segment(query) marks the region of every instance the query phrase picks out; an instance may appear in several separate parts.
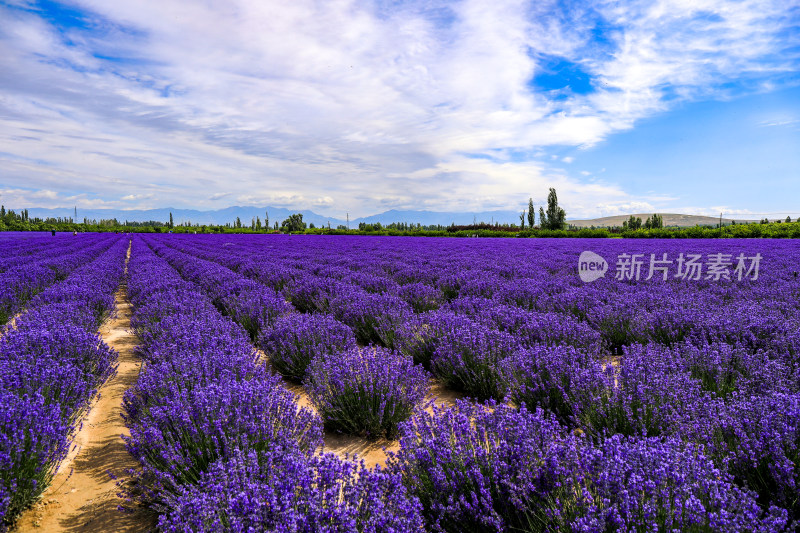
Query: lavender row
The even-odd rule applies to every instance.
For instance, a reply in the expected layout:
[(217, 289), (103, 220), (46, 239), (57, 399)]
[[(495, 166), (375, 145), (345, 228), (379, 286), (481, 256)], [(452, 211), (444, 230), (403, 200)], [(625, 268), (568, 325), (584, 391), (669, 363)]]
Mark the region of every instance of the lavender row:
[(71, 235), (61, 234), (57, 239), (53, 239), (49, 233), (27, 232), (23, 233), (3, 232), (0, 236), (0, 273), (8, 269), (8, 268), (47, 257), (51, 250), (58, 248), (64, 253), (71, 253), (85, 247), (87, 238), (92, 239), (101, 235), (82, 235), (79, 239)]
[[(698, 448), (741, 489), (755, 492), (763, 510), (773, 505), (788, 509), (793, 520), (798, 517), (800, 419), (797, 410), (800, 343), (797, 309), (800, 287), (794, 273), (800, 253), (794, 243), (691, 243), (696, 252), (763, 255), (761, 276), (755, 280), (615, 280), (611, 276), (588, 285), (579, 280), (575, 267), (580, 250), (575, 243), (543, 243), (529, 248), (503, 243), (457, 244), (395, 239), (343, 239), (247, 238), (228, 245), (230, 236), (211, 239), (161, 237), (160, 242), (217, 263), (281, 291), (298, 310), (310, 312), (320, 327), (334, 316), (352, 327), (362, 342), (377, 342), (397, 349), (438, 376), (443, 382), (476, 398), (493, 398), (544, 410), (567, 429), (578, 432), (597, 447), (610, 438), (675, 440)], [(686, 242), (590, 244), (597, 252), (635, 253), (662, 250), (674, 257)], [(264, 339), (291, 353), (291, 342), (282, 340), (281, 335)]]
[[(214, 261), (280, 291), (299, 311), (329, 312), (351, 324), (362, 342), (379, 342), (391, 347), (392, 328), (412, 311), (419, 312), (440, 308), (479, 316), (483, 321), (494, 320), (501, 330), (515, 327), (501, 316), (509, 312), (519, 315), (515, 320), (534, 323), (511, 333), (527, 344), (541, 341), (541, 332), (556, 327), (564, 332), (557, 339), (547, 338), (547, 342), (581, 343), (601, 357), (606, 353), (620, 354), (623, 346), (651, 342), (672, 345), (687, 340), (699, 345), (715, 340), (745, 344), (752, 349), (773, 349), (776, 341), (790, 345), (783, 351), (796, 351), (798, 282), (792, 257), (797, 257), (796, 246), (790, 243), (787, 255), (776, 242), (759, 243), (759, 253), (764, 256), (758, 281), (744, 280), (652, 280), (644, 284), (605, 278), (586, 285), (576, 275), (578, 250), (562, 241), (545, 245), (492, 240), (491, 263), (476, 246), (439, 243), (414, 239), (328, 239), (324, 237), (300, 239), (277, 235), (275, 239), (246, 237), (231, 244), (228, 237), (214, 236), (209, 239), (161, 237), (162, 241), (204, 259)], [(629, 243), (592, 243), (594, 249), (605, 254), (654, 250), (658, 246), (673, 258), (682, 244), (671, 241), (642, 244), (634, 251)], [(718, 241), (692, 242), (692, 251), (752, 255), (746, 244)], [(362, 311), (340, 303), (357, 298), (361, 303)], [(374, 244), (392, 241), (392, 249)], [(389, 331), (378, 322), (378, 318), (389, 323)]]
[(405, 486), (420, 498), (430, 531), (583, 531), (590, 532), (613, 531), (785, 531), (789, 524), (786, 510), (772, 505), (767, 511), (761, 509), (755, 493), (736, 485), (734, 475), (718, 467), (701, 447), (673, 438), (611, 436), (597, 443), (570, 432), (540, 410), (532, 411), (491, 403), (482, 406), (460, 401), (456, 407), (421, 413), (401, 427), (401, 450), (389, 459), (388, 471), (401, 473)]
[(363, 349), (356, 348), (355, 340), (370, 342), (373, 338), (360, 334), (370, 325), (384, 332), (392, 331), (392, 324), (385, 319), (390, 315), (400, 317), (395, 307), (381, 306), (385, 313), (375, 320), (376, 308), (360, 305), (359, 300), (345, 292), (331, 304), (338, 311), (335, 315), (340, 321), (325, 315), (307, 316), (298, 314), (278, 293), (227, 268), (162, 245), (153, 248), (179, 271), (185, 279), (192, 282), (215, 302), (220, 309), (244, 327), (266, 353), (271, 366), (284, 376), (304, 383), (312, 403), (322, 416), (328, 429), (375, 438), (394, 437), (399, 422), (406, 419), (422, 402), (429, 387), (429, 374), (399, 353), (373, 346)]
[(82, 236), (78, 241), (62, 240), (54, 240), (39, 253), (28, 256), (11, 258), (10, 262), (0, 278), (0, 325), (5, 324), (10, 317), (21, 310), (28, 300), (48, 286), (64, 279), (77, 268), (93, 260), (109, 248), (117, 238), (113, 236), (93, 236)]
[(212, 302), (196, 285), (183, 279), (169, 264), (136, 238), (130, 268), (130, 294), (135, 310), (132, 323), (143, 343), (139, 349), (147, 364), (136, 385), (125, 397), (126, 421), (132, 433), (127, 440), (128, 451), (142, 464), (132, 477), (130, 497), (160, 513), (159, 527), (167, 531), (331, 530), (406, 531), (407, 524), (422, 524), (417, 501), (407, 497), (398, 476), (368, 471), (363, 465), (318, 452), (322, 444), (322, 421), (311, 411), (298, 407), (292, 394), (258, 362), (258, 356), (245, 329), (231, 319), (220, 314)]
[[(800, 282), (794, 275), (799, 251), (794, 243), (759, 242), (756, 250), (748, 244), (721, 241), (691, 242), (694, 251), (760, 254), (763, 258), (759, 280), (697, 280), (654, 280), (638, 283), (610, 278), (585, 285), (575, 273), (579, 252), (572, 243), (548, 243), (548, 249), (530, 245), (521, 258), (500, 253), (513, 246), (507, 241), (486, 243), (485, 247), (494, 247), (491, 262), (471, 254), (475, 247), (464, 244), (458, 254), (452, 253), (457, 246), (449, 241), (436, 248), (430, 242), (411, 239), (344, 239), (345, 246), (328, 239), (293, 239), (286, 236), (274, 239), (248, 237), (229, 247), (228, 237), (160, 239), (187, 252), (230, 267), (245, 277), (257, 278), (268, 285), (275, 272), (279, 272), (281, 292), (299, 311), (329, 313), (352, 327), (361, 342), (377, 342), (393, 348), (398, 328), (409, 322), (419, 322), (418, 314), (434, 309), (454, 312), (515, 337), (526, 348), (535, 344), (572, 345), (599, 358), (612, 354), (621, 354), (623, 347), (647, 342), (673, 346), (688, 342), (699, 347), (718, 341), (755, 351), (762, 350), (796, 368), (800, 365), (800, 320), (797, 313)], [(659, 246), (673, 256), (684, 243), (671, 241), (648, 244), (649, 248), (630, 249), (630, 243), (591, 243), (602, 253), (643, 251)], [(413, 279), (405, 266), (416, 261), (419, 267)], [(395, 247), (403, 248), (403, 261), (393, 258)], [(449, 267), (441, 264), (443, 252), (448, 254)], [(380, 242), (392, 243), (392, 249), (381, 249)], [(339, 252), (350, 245), (347, 255)], [(465, 264), (460, 255), (470, 257)]]
[(114, 294), (123, 276), (127, 240), (103, 241), (108, 250), (88, 264), (77, 269), (64, 280), (39, 293), (29, 304), (28, 309), (0, 339), (0, 531), (9, 526), (21, 511), (39, 496), (49, 483), (69, 449), (77, 424), (99, 388), (115, 372), (117, 354), (103, 342), (96, 332), (101, 321), (114, 311)]

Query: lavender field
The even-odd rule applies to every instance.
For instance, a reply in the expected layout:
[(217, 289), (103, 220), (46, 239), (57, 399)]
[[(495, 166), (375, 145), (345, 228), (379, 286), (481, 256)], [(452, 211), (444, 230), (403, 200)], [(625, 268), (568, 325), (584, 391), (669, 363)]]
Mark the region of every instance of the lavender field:
[[(42, 493), (69, 449), (83, 412), (115, 369), (116, 355), (96, 334), (98, 327), (114, 310), (114, 292), (125, 283), (143, 371), (124, 397), (125, 446), (138, 467), (117, 474), (124, 507), (147, 507), (162, 531), (794, 531), (800, 518), (800, 244), (781, 240), (437, 239), (263, 235), (187, 235), (36, 237), (0, 236), (0, 318), (6, 325), (0, 338), (0, 517), (5, 528)], [(330, 444), (341, 434), (387, 446), (379, 465), (334, 450)], [(596, 264), (579, 269), (579, 257), (591, 250)]]

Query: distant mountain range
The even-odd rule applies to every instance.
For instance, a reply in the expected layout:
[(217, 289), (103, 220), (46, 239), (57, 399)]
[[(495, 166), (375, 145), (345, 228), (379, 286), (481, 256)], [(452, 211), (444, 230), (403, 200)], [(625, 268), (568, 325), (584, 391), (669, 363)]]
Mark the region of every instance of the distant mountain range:
[[(234, 206), (222, 209), (205, 211), (188, 209), (162, 208), (142, 210), (94, 209), (78, 209), (76, 221), (81, 222), (84, 218), (98, 220), (115, 218), (121, 222), (128, 221), (137, 222), (156, 221), (167, 222), (172, 212), (174, 224), (185, 222), (204, 224), (220, 224), (233, 223), (238, 216), (244, 225), (249, 226), (253, 218), (259, 216), (263, 224), (265, 212), (269, 215), (270, 226), (276, 221), (280, 223), (294, 213), (302, 213), (304, 222), (313, 223), (318, 227), (330, 225), (334, 227), (347, 224), (346, 219), (326, 216), (307, 210), (294, 210), (272, 207)], [(357, 228), (360, 222), (388, 224), (396, 222), (419, 223), (423, 225), (449, 225), (453, 223), (460, 225), (472, 224), (473, 221), (482, 222), (519, 223), (519, 214), (514, 211), (492, 211), (469, 213), (451, 213), (447, 212), (390, 210), (382, 213), (350, 220), (350, 228)], [(29, 216), (41, 218), (75, 218), (74, 208), (29, 208)]]
[[(188, 209), (162, 208), (143, 210), (96, 209), (78, 209), (76, 221), (81, 222), (84, 218), (98, 220), (115, 218), (121, 222), (127, 221), (138, 222), (155, 221), (168, 222), (171, 212), (175, 224), (185, 223), (214, 224), (233, 223), (238, 216), (244, 226), (249, 226), (253, 218), (257, 216), (264, 222), (265, 212), (269, 214), (270, 225), (280, 223), (294, 213), (301, 213), (305, 222), (314, 224), (318, 227), (330, 225), (334, 227), (347, 224), (346, 219), (325, 216), (309, 210), (294, 210), (272, 207), (234, 206), (222, 209), (205, 211)], [(360, 222), (373, 224), (379, 222), (384, 225), (396, 222), (419, 223), (423, 225), (467, 225), (477, 222), (519, 224), (519, 211), (501, 210), (477, 212), (442, 212), (418, 210), (390, 210), (378, 214), (349, 220), (350, 228), (357, 228)], [(720, 220), (713, 217), (678, 214), (662, 214), (665, 226), (691, 227), (697, 225), (714, 225)], [(584, 220), (568, 220), (569, 224), (580, 227), (607, 227), (620, 226), (631, 215), (618, 215)], [(75, 218), (73, 208), (29, 208), (29, 216), (43, 218)], [(644, 221), (650, 214), (635, 214)], [(729, 224), (732, 219), (725, 218), (722, 223)], [(737, 222), (747, 221), (738, 218)]]

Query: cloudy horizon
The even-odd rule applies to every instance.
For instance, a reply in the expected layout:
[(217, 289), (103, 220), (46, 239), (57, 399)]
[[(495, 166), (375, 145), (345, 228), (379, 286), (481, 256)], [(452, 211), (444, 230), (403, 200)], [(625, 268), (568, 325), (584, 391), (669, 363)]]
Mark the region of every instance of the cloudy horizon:
[(482, 211), (524, 208), (530, 196), (540, 206), (553, 186), (571, 218), (589, 218), (635, 212), (669, 212), (738, 215), (793, 212), (787, 198), (800, 197), (800, 49), (797, 40), (800, 6), (797, 1), (644, 0), (591, 2), (437, 1), (220, 2), (75, 0), (67, 1), (0, 0), (0, 202), (11, 208), (54, 207), (141, 209), (168, 207), (209, 210), (235, 205), (267, 205), (353, 218), (389, 210)]

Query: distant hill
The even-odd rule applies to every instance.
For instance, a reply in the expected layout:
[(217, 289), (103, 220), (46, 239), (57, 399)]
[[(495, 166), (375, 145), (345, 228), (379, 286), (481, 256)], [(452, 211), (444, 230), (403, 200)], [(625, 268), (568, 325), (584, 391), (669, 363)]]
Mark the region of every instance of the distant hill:
[[(205, 224), (224, 224), (234, 222), (238, 216), (244, 225), (249, 226), (252, 219), (258, 215), (263, 223), (265, 212), (269, 214), (270, 226), (276, 221), (280, 223), (292, 213), (302, 213), (304, 222), (313, 223), (318, 227), (325, 226), (330, 222), (331, 227), (348, 224), (346, 219), (326, 216), (310, 210), (294, 210), (272, 207), (234, 206), (222, 209), (205, 211), (188, 209), (166, 208), (143, 210), (97, 209), (78, 209), (76, 221), (81, 222), (84, 218), (98, 220), (115, 218), (121, 222), (128, 221), (140, 222), (151, 221), (167, 222), (171, 212), (175, 224), (186, 222)], [(385, 212), (365, 217), (350, 219), (350, 228), (357, 228), (360, 222), (373, 224), (379, 222), (384, 225), (396, 222), (419, 223), (423, 225), (462, 225), (471, 224), (475, 221), (482, 222), (519, 223), (519, 214), (514, 211), (496, 211), (451, 213), (447, 212), (390, 210)], [(29, 216), (41, 218), (75, 218), (73, 208), (29, 208)]]
[[(253, 218), (258, 216), (263, 223), (266, 211), (269, 215), (270, 226), (276, 221), (280, 223), (292, 213), (302, 213), (304, 220), (317, 226), (326, 225), (329, 220), (333, 227), (339, 224), (345, 224), (344, 220), (324, 216), (309, 210), (293, 210), (271, 207), (233, 206), (223, 209), (203, 211), (199, 210), (172, 208), (163, 208), (143, 210), (95, 209), (77, 209), (77, 221), (81, 222), (84, 218), (98, 220), (115, 218), (121, 222), (127, 221), (138, 222), (154, 221), (167, 222), (172, 212), (174, 224), (186, 223), (211, 224), (217, 225), (221, 224), (232, 223), (239, 217), (245, 226), (249, 226)], [(51, 217), (74, 218), (74, 208), (30, 208), (28, 214), (32, 217), (46, 218)]]
[[(720, 220), (718, 217), (678, 214), (663, 214), (659, 213), (663, 218), (664, 226), (671, 227), (693, 227), (697, 225), (718, 225)], [(618, 215), (585, 220), (568, 220), (567, 222), (573, 226), (580, 227), (621, 227), (624, 221), (627, 221), (631, 215)], [(645, 214), (634, 214), (633, 217), (639, 217), (643, 222), (654, 213), (647, 213)], [(743, 219), (735, 219), (736, 223), (754, 222), (753, 220)], [(723, 224), (730, 224), (734, 219), (726, 218), (722, 218)]]
[[(259, 216), (263, 223), (265, 212), (269, 213), (270, 225), (281, 222), (293, 213), (301, 213), (305, 222), (314, 223), (316, 227), (346, 225), (346, 219), (331, 217), (308, 210), (297, 210), (275, 207), (234, 206), (221, 209), (203, 211), (190, 209), (164, 208), (141, 210), (97, 209), (78, 209), (76, 222), (80, 222), (85, 218), (97, 220), (115, 218), (121, 222), (128, 221), (140, 222), (153, 221), (167, 222), (171, 212), (175, 223), (222, 224), (233, 223), (238, 216), (244, 226), (249, 226), (253, 218)], [(519, 211), (501, 210), (474, 212), (442, 212), (422, 210), (393, 210), (350, 220), (350, 228), (357, 228), (360, 222), (372, 224), (379, 222), (384, 225), (396, 222), (419, 223), (423, 225), (467, 225), (477, 222), (509, 224), (519, 224)], [(697, 225), (716, 225), (720, 219), (713, 217), (678, 214), (662, 214), (665, 226), (690, 227)], [(569, 224), (579, 227), (608, 227), (621, 226), (631, 215), (618, 215), (584, 220), (567, 220)], [(30, 217), (74, 218), (73, 208), (29, 208)], [(652, 213), (634, 215), (645, 221)], [(729, 225), (732, 219), (725, 217), (722, 222)], [(736, 223), (748, 221), (744, 219), (736, 219)]]
[(384, 225), (395, 222), (419, 223), (425, 225), (439, 225), (448, 226), (452, 224), (459, 225), (466, 225), (483, 222), (489, 223), (496, 222), (503, 224), (519, 224), (519, 213), (515, 211), (505, 210), (474, 212), (446, 212), (407, 210), (390, 210), (379, 214), (360, 218), (353, 220), (356, 225), (360, 222), (373, 224), (379, 222)]

